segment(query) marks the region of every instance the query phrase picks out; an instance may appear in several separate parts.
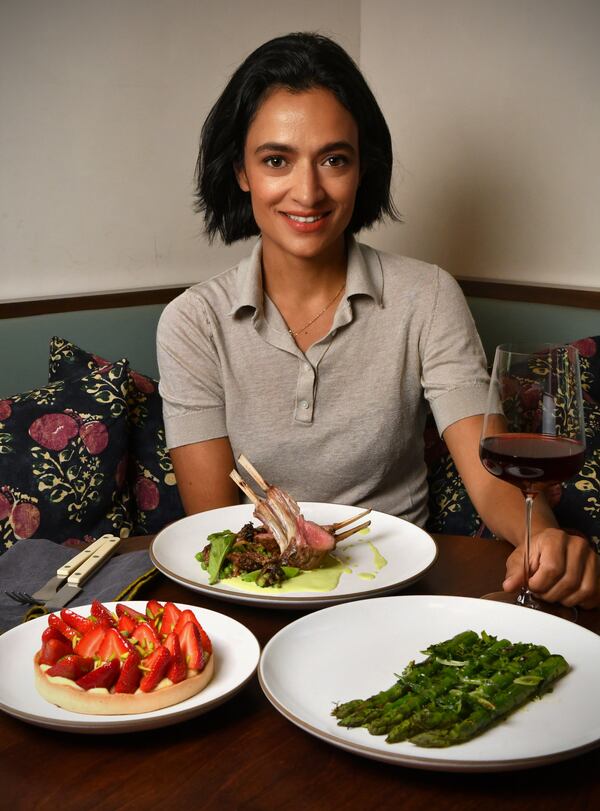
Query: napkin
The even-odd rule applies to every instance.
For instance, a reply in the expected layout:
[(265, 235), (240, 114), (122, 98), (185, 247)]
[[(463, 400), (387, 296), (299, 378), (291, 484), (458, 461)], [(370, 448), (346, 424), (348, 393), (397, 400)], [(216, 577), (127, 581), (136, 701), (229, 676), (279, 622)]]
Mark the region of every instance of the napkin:
[[(14, 601), (6, 595), (4, 591), (23, 591), (31, 594), (41, 587), (55, 574), (57, 569), (82, 550), (60, 545), (45, 539), (28, 539), (19, 542), (7, 550), (0, 558), (0, 634), (24, 621), (46, 613), (44, 606), (25, 606)], [(131, 599), (143, 585), (153, 578), (158, 571), (151, 564), (148, 552), (144, 550), (114, 556), (84, 584), (80, 593), (68, 604), (69, 608), (90, 603), (95, 599), (105, 602)]]

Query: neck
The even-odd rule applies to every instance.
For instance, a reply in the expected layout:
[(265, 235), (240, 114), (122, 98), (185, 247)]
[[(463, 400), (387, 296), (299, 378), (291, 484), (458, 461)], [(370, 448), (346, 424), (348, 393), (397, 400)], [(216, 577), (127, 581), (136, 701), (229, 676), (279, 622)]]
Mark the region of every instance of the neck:
[(343, 239), (325, 254), (309, 258), (280, 256), (278, 250), (272, 250), (270, 245), (263, 245), (262, 263), (264, 292), (274, 301), (287, 300), (310, 301), (310, 299), (332, 295), (345, 282), (347, 262), (345, 241)]

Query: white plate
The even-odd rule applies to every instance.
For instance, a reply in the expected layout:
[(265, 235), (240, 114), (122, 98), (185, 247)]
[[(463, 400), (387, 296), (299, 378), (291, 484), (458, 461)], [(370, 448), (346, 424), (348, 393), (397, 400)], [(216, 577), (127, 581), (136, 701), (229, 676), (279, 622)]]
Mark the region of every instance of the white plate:
[[(215, 658), (215, 673), (206, 688), (195, 696), (170, 707), (136, 715), (118, 715), (104, 716), (73, 713), (49, 703), (38, 694), (34, 685), (33, 656), (40, 646), (41, 635), (47, 624), (47, 617), (41, 617), (14, 628), (0, 636), (0, 660), (3, 664), (0, 676), (0, 709), (13, 716), (36, 725), (68, 731), (95, 734), (136, 731), (174, 724), (210, 710), (234, 695), (254, 674), (260, 654), (259, 644), (253, 634), (242, 624), (222, 614), (195, 606), (178, 604), (181, 609), (190, 608), (197, 616), (212, 641)], [(139, 611), (145, 611), (146, 601), (129, 601), (125, 603)], [(77, 606), (77, 613), (89, 613), (90, 606)], [(117, 603), (105, 603), (113, 611)]]
[[(427, 769), (446, 771), (497, 771), (519, 769), (565, 759), (594, 747), (600, 740), (600, 703), (598, 699), (598, 679), (600, 672), (600, 636), (571, 623), (531, 609), (469, 598), (436, 596), (397, 596), (340, 605), (306, 615), (281, 630), (264, 648), (258, 673), (263, 692), (279, 712), (302, 729), (336, 746), (373, 759)], [(395, 676), (411, 661), (426, 658), (419, 652), (468, 628), (517, 641), (546, 645), (552, 653), (562, 654), (573, 668), (548, 694), (515, 712), (508, 719), (470, 742), (442, 749), (421, 748), (407, 742), (386, 744), (384, 736), (373, 736), (365, 729), (348, 729), (338, 726), (331, 712), (334, 704), (370, 696), (394, 684)]]
[[(437, 547), (432, 538), (421, 529), (399, 518), (375, 511), (370, 513), (371, 526), (367, 535), (359, 533), (338, 544), (334, 554), (342, 558), (349, 571), (342, 574), (336, 587), (330, 592), (302, 591), (302, 574), (286, 584), (297, 586), (297, 590), (283, 592), (277, 588), (261, 589), (261, 593), (242, 591), (224, 582), (209, 585), (207, 573), (194, 556), (206, 546), (208, 534), (229, 529), (236, 532), (252, 519), (253, 505), (245, 504), (213, 510), (183, 518), (164, 529), (155, 537), (150, 550), (150, 556), (155, 566), (169, 578), (192, 589), (216, 598), (243, 603), (285, 608), (315, 608), (339, 602), (389, 593), (408, 585), (424, 574), (437, 558)], [(331, 524), (360, 513), (360, 508), (334, 504), (302, 502), (300, 507), (305, 518), (321, 524)], [(374, 548), (388, 563), (380, 569), (376, 570)]]

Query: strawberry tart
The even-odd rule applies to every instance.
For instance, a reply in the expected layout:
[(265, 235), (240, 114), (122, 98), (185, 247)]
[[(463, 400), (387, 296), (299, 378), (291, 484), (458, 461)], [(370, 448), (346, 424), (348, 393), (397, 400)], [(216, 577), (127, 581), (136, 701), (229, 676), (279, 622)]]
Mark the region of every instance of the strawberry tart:
[(116, 604), (116, 614), (97, 600), (92, 604), (90, 613), (87, 617), (68, 609), (50, 615), (41, 640), (41, 647), (34, 657), (35, 685), (39, 693), (48, 701), (72, 712), (103, 715), (131, 714), (149, 712), (178, 703), (200, 692), (210, 681), (214, 671), (214, 659), (211, 642), (192, 609), (181, 609), (171, 602), (163, 603), (150, 599), (144, 614), (123, 603)]

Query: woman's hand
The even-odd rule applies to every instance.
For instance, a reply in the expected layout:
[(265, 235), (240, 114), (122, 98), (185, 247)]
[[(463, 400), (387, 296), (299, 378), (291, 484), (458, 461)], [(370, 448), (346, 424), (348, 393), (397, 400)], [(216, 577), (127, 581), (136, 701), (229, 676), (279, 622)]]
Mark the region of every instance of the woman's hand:
[[(531, 543), (531, 572), (529, 584), (531, 591), (544, 600), (551, 602), (559, 602), (566, 606), (579, 606), (590, 609), (600, 606), (600, 557), (583, 537), (568, 534), (558, 528), (547, 528), (532, 536)], [(507, 560), (506, 577), (503, 585), (504, 591), (517, 591), (523, 583), (523, 565), (524, 543), (515, 548)]]

